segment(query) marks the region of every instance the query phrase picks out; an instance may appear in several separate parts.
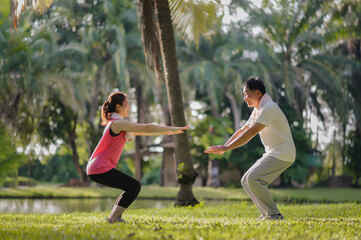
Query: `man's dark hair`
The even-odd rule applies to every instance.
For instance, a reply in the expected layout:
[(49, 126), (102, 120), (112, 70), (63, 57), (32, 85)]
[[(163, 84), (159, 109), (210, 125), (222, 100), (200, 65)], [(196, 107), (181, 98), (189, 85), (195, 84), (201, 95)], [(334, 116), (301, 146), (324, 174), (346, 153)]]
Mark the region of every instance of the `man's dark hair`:
[(263, 95), (264, 93), (265, 95), (266, 91), (265, 87), (262, 81), (257, 77), (253, 76), (251, 76), (243, 83), (243, 87), (247, 86), (251, 91), (259, 90)]

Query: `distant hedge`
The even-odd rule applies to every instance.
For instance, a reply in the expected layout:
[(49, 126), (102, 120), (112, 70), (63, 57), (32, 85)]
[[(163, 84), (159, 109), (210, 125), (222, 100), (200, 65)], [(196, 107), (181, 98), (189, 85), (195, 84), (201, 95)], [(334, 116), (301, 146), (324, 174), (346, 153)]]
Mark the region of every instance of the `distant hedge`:
[(36, 181), (32, 178), (23, 177), (19, 176), (20, 177), (11, 178), (13, 177), (6, 177), (4, 184), (3, 182), (3, 187), (8, 187), (25, 186), (29, 186), (28, 184), (30, 180), (30, 186), (36, 186)]

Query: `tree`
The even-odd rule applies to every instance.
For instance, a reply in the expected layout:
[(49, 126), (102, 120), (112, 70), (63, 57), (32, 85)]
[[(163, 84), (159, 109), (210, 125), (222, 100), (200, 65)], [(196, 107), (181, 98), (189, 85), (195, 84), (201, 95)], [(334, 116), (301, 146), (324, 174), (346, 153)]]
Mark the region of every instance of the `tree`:
[[(151, 53), (152, 59), (158, 80), (161, 75), (160, 59), (162, 59), (164, 72), (165, 83), (167, 88), (168, 102), (172, 125), (177, 126), (186, 126), (184, 111), (181, 85), (180, 83), (174, 34), (169, 3), (167, 0), (155, 0), (153, 1), (140, 1), (140, 7), (142, 14), (142, 28), (145, 50)], [(193, 168), (190, 152), (190, 147), (187, 132), (175, 137), (175, 152), (177, 164), (178, 181), (180, 184), (180, 190), (177, 195), (176, 200), (176, 205), (194, 205), (198, 203), (193, 194), (192, 190), (192, 186), (197, 175)], [(185, 10), (189, 6), (186, 1), (178, 1), (178, 9)], [(200, 22), (194, 24), (191, 18), (184, 19), (193, 26), (195, 24), (204, 25)], [(185, 32), (196, 35), (194, 29)], [(155, 15), (152, 13), (154, 8)], [(202, 13), (203, 11), (198, 12)]]
[(350, 132), (348, 137), (344, 141), (342, 155), (346, 154), (347, 155), (345, 163), (354, 176), (354, 184), (356, 187), (360, 187), (360, 177), (361, 162), (359, 158), (359, 154), (361, 146), (361, 106), (361, 98), (359, 93), (361, 90), (361, 40), (360, 36), (361, 32), (361, 8), (358, 1), (350, 0), (343, 0), (338, 4), (332, 3), (330, 7), (332, 10), (332, 18), (330, 22), (329, 28), (339, 35), (334, 34), (329, 36), (330, 41), (335, 40), (335, 36), (341, 35), (347, 37), (347, 42), (345, 41), (333, 50), (345, 55), (349, 55), (349, 59), (346, 58), (345, 63), (347, 68), (334, 65), (338, 70), (345, 73), (345, 77), (348, 81), (347, 85), (349, 93), (353, 103), (351, 113), (356, 118), (355, 126), (355, 130)]
[[(56, 136), (71, 146), (73, 159), (81, 182), (87, 181), (81, 165), (88, 156), (79, 156), (77, 148), (76, 133), (78, 123), (85, 119), (86, 134), (89, 154), (94, 148), (101, 133), (97, 124), (99, 117), (97, 110), (99, 106), (112, 89), (119, 86), (123, 88), (128, 85), (126, 80), (124, 67), (126, 53), (124, 37), (124, 30), (119, 22), (119, 8), (112, 8), (111, 1), (99, 2), (87, 1), (83, 4), (71, 1), (61, 1), (55, 3), (47, 13), (37, 17), (38, 26), (34, 28), (35, 36), (47, 35), (52, 47), (47, 51), (42, 51), (42, 57), (48, 60), (45, 65), (47, 70), (42, 73), (42, 78), (47, 80), (48, 91), (55, 95), (55, 100), (52, 95), (48, 96), (50, 104), (61, 104), (60, 110), (66, 112), (67, 119), (71, 125), (59, 130), (51, 141), (57, 141)], [(63, 119), (54, 116), (58, 113), (49, 110), (49, 106), (44, 106), (44, 113), (53, 114), (53, 120), (60, 121), (53, 124), (60, 126), (64, 125)], [(41, 41), (39, 46), (45, 48), (46, 41)], [(59, 14), (68, 18), (58, 18)], [(44, 131), (46, 125), (42, 120)], [(49, 123), (49, 119), (44, 121)], [(51, 129), (51, 125), (46, 128)]]
[[(182, 95), (182, 91), (180, 83), (179, 74), (173, 29), (168, 0), (156, 0), (154, 6), (158, 21), (157, 22), (159, 29), (159, 40), (163, 64), (165, 81), (167, 88), (168, 100), (172, 126), (186, 126)], [(178, 180), (180, 184), (180, 190), (177, 195), (176, 200), (178, 205), (194, 205), (199, 203), (194, 196), (192, 190), (192, 185), (194, 182), (197, 175), (193, 168), (190, 152), (190, 148), (187, 131), (182, 134), (174, 137), (175, 141), (175, 152), (177, 164)]]
[(60, 140), (61, 140), (70, 147), (74, 164), (76, 168), (81, 183), (83, 184), (88, 181), (85, 172), (81, 166), (79, 159), (77, 144), (76, 140), (77, 136), (76, 130), (78, 122), (78, 114), (69, 107), (62, 102), (57, 94), (58, 93), (53, 93), (53, 97), (50, 98), (43, 108), (42, 113), (42, 117), (39, 122), (39, 132), (45, 143), (55, 143)]
[[(277, 64), (275, 69), (268, 69), (273, 79), (280, 86), (285, 85), (285, 94), (291, 103), (295, 104), (301, 117), (307, 104), (313, 106), (322, 120), (318, 95), (322, 95), (327, 102), (326, 96), (320, 92), (333, 92), (334, 104), (329, 106), (333, 108), (337, 106), (340, 111), (344, 111), (344, 106), (347, 101), (347, 95), (345, 91), (345, 82), (340, 74), (330, 67), (331, 63), (337, 61), (340, 65), (343, 61), (326, 53), (326, 39), (327, 33), (322, 33), (328, 29), (324, 29), (329, 14), (326, 10), (328, 1), (321, 0), (315, 1), (304, 0), (300, 2), (278, 1), (271, 2), (266, 0), (261, 9), (250, 8), (250, 17), (249, 24), (254, 25), (256, 22), (263, 30), (259, 35), (259, 39), (270, 49), (272, 49), (274, 62)], [(346, 116), (345, 111), (339, 115)], [(312, 86), (317, 87), (314, 91)]]

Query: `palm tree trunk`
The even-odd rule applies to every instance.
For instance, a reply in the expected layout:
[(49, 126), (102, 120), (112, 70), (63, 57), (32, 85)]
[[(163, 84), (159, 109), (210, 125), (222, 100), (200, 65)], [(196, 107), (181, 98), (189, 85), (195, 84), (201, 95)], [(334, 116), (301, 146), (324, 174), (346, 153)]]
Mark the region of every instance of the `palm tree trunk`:
[[(178, 68), (177, 57), (176, 52), (174, 35), (168, 0), (155, 0), (155, 11), (157, 16), (160, 33), (160, 42), (164, 73), (165, 80), (167, 89), (169, 109), (170, 109), (171, 121), (173, 126), (185, 126), (186, 124), (184, 112), (182, 94)], [(177, 166), (178, 182), (181, 186), (176, 198), (176, 205), (194, 205), (199, 203), (193, 194), (192, 187), (197, 175), (193, 168), (190, 151), (190, 146), (187, 132), (175, 136), (175, 151)]]

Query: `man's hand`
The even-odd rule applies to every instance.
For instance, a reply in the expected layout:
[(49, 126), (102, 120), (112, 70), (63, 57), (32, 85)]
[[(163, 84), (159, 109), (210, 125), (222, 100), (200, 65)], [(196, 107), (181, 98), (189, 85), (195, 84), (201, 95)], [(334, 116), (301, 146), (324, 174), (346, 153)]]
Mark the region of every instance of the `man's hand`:
[(218, 145), (216, 146), (212, 146), (210, 147), (206, 150), (203, 152), (206, 153), (218, 154), (220, 155), (224, 154), (224, 152), (228, 151), (228, 146), (224, 145)]

